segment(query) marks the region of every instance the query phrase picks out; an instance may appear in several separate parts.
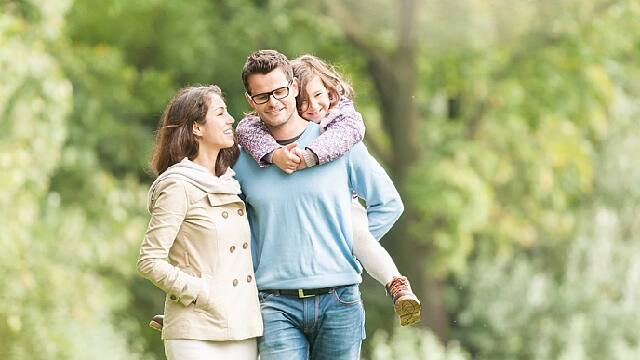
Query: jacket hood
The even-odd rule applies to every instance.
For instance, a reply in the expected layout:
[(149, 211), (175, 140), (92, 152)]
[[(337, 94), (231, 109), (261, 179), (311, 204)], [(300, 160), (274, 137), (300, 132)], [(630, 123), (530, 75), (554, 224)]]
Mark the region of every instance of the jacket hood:
[(185, 157), (182, 161), (170, 167), (156, 178), (152, 184), (148, 193), (147, 202), (147, 207), (150, 211), (158, 184), (167, 179), (178, 179), (186, 181), (204, 192), (214, 194), (233, 194), (237, 195), (241, 193), (240, 184), (234, 177), (235, 173), (230, 166), (225, 173), (219, 177), (215, 176), (206, 168), (193, 162)]

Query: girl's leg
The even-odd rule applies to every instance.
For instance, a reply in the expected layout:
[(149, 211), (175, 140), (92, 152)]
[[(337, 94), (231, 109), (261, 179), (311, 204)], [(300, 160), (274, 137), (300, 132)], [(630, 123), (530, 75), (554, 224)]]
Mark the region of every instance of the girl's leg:
[(355, 198), (352, 207), (353, 231), (353, 253), (363, 266), (368, 273), (385, 287), (388, 293), (393, 299), (395, 312), (400, 318), (401, 325), (403, 326), (412, 324), (420, 320), (421, 307), (420, 302), (411, 289), (408, 279), (400, 274), (393, 260), (389, 254), (372, 235), (369, 231), (366, 210)]
[(367, 273), (384, 286), (385, 286), (394, 279), (392, 278), (401, 276), (393, 260), (389, 254), (372, 235), (369, 231), (366, 210), (366, 209), (355, 200), (352, 208), (353, 230), (353, 253), (363, 266)]

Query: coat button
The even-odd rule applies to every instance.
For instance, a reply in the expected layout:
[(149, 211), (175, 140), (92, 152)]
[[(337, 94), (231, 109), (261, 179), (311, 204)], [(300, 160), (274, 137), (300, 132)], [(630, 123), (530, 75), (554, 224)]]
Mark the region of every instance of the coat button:
[(177, 296), (173, 294), (169, 296), (170, 300), (175, 301), (177, 301)]
[(243, 248), (246, 249), (248, 248), (248, 244), (246, 241), (243, 245)]
[(235, 279), (233, 281), (233, 285), (235, 288), (238, 284), (238, 281), (239, 280)]
[(252, 277), (253, 276), (249, 275), (247, 277), (247, 281), (249, 284), (252, 280)]
[(237, 212), (239, 216), (243, 216), (244, 214), (244, 210), (242, 209), (238, 209)]
[(233, 253), (235, 251), (236, 247), (235, 246), (231, 246), (230, 248), (230, 252)]
[(227, 211), (223, 211), (222, 213), (222, 217), (225, 219), (227, 219), (229, 215)]

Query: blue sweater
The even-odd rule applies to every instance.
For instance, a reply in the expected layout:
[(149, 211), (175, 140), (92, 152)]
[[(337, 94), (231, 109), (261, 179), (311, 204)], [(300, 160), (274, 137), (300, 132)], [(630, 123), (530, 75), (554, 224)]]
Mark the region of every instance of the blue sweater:
[[(403, 207), (400, 197), (391, 180), (381, 166), (368, 152), (364, 144), (358, 143), (348, 153), (332, 162), (300, 171), (287, 175), (275, 166), (260, 168), (250, 156), (242, 150), (239, 159), (234, 168), (242, 189), (247, 206), (253, 245), (252, 251), (256, 281), (259, 289), (305, 289), (346, 285), (361, 282), (361, 267), (352, 254), (351, 198), (353, 192), (366, 201), (370, 232), (379, 240), (402, 214)], [(311, 122), (296, 143), (303, 148), (320, 135), (320, 126)]]

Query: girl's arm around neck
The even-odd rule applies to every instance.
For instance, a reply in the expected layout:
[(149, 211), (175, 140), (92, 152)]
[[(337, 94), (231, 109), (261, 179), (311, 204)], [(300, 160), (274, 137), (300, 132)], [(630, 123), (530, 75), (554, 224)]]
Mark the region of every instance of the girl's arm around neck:
[(320, 164), (335, 160), (349, 151), (353, 146), (364, 138), (365, 130), (365, 126), (361, 114), (355, 110), (352, 100), (343, 97), (335, 108), (330, 110), (326, 118), (320, 122), (320, 126), (326, 131), (306, 147), (313, 152), (317, 157)]
[(266, 167), (272, 164), (267, 155), (271, 154), (275, 150), (281, 147), (274, 139), (267, 129), (263, 124), (258, 116), (253, 116), (249, 115), (242, 119), (236, 127), (236, 133), (240, 146), (257, 162), (260, 167)]

